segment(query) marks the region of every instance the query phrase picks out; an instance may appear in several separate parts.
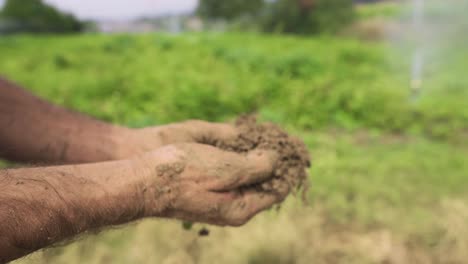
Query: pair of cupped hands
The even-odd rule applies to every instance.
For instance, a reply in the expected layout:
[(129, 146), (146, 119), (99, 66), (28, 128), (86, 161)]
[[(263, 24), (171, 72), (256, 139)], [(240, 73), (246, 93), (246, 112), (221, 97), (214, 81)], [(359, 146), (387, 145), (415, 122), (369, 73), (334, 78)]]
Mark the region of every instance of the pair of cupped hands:
[(180, 219), (185, 221), (200, 222), (223, 226), (242, 226), (258, 213), (284, 200), (289, 192), (288, 186), (275, 192), (260, 192), (248, 186), (271, 179), (279, 157), (277, 152), (265, 150), (255, 150), (243, 154), (225, 151), (213, 146), (215, 141), (235, 139), (239, 134), (238, 128), (233, 125), (221, 123), (211, 123), (203, 121), (187, 121), (182, 123), (139, 129), (126, 129), (122, 133), (123, 143), (119, 150), (121, 155), (130, 157), (140, 179), (139, 192), (143, 193), (144, 205), (144, 216), (157, 216)]

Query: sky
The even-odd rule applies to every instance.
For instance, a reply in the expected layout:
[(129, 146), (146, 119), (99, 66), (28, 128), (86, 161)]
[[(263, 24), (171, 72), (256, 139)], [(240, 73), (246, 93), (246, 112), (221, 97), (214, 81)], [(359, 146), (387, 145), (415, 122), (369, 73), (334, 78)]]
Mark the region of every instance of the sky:
[[(44, 0), (44, 1), (73, 14), (82, 19), (106, 20), (121, 20), (130, 19), (143, 16), (151, 16), (163, 14), (171, 14), (192, 11), (196, 6), (198, 0)], [(0, 0), (0, 5), (3, 5), (5, 0)]]

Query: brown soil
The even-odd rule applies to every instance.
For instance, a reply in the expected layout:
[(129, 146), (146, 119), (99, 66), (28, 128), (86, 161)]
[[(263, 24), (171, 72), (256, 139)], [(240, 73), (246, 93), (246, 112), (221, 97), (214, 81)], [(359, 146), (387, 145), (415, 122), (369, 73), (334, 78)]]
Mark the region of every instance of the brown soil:
[(302, 188), (305, 194), (307, 190), (307, 173), (306, 169), (311, 166), (309, 153), (302, 140), (289, 135), (282, 129), (276, 125), (271, 123), (258, 123), (255, 116), (248, 115), (237, 118), (236, 125), (240, 130), (240, 135), (234, 140), (216, 142), (216, 146), (222, 149), (242, 153), (246, 153), (254, 149), (273, 150), (278, 152), (280, 156), (279, 162), (276, 165), (273, 179), (255, 186), (259, 191), (272, 192), (279, 191), (284, 184), (289, 185), (291, 191), (296, 192)]

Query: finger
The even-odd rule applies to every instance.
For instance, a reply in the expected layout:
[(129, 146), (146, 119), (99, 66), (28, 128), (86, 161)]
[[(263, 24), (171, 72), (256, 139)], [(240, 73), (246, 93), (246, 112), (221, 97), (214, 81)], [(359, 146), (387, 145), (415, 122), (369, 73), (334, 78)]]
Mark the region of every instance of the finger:
[(263, 211), (270, 208), (274, 205), (281, 202), (285, 199), (289, 192), (289, 187), (285, 184), (282, 189), (280, 189), (276, 192), (259, 192), (251, 190), (245, 193), (239, 198), (234, 201), (227, 211), (223, 212), (226, 218), (226, 222), (230, 225), (235, 226), (239, 226), (244, 224), (251, 220), (254, 216)]
[(217, 142), (236, 138), (239, 134), (238, 129), (234, 126), (230, 124), (224, 123), (212, 123), (204, 121), (194, 120), (190, 120), (192, 121), (187, 121), (182, 124), (189, 133), (195, 142), (205, 144), (213, 145)]
[(222, 214), (222, 208), (233, 203), (233, 202), (240, 194), (233, 192), (229, 192), (221, 193), (201, 191), (199, 192), (189, 192), (181, 193), (177, 200), (179, 202), (174, 203), (172, 209), (167, 212), (169, 217), (192, 222), (199, 222), (223, 226), (228, 224)]
[(266, 181), (272, 178), (279, 156), (277, 152), (264, 150), (255, 150), (250, 152), (245, 156), (240, 154), (236, 154), (228, 152), (224, 152), (231, 157), (228, 162), (223, 163), (224, 177), (220, 177), (218, 181), (214, 185), (210, 187), (210, 190), (215, 191), (228, 191), (238, 189), (238, 188)]
[(289, 188), (286, 183), (283, 188), (279, 188), (277, 192), (271, 192), (263, 193), (252, 190), (241, 192), (237, 191), (225, 192), (214, 192), (196, 191), (196, 188), (191, 188), (192, 191), (181, 193), (177, 203), (173, 204), (172, 209), (168, 211), (165, 216), (182, 220), (194, 222), (199, 222), (222, 226), (239, 226), (244, 224), (260, 212), (271, 207), (275, 204), (283, 201), (289, 192)]

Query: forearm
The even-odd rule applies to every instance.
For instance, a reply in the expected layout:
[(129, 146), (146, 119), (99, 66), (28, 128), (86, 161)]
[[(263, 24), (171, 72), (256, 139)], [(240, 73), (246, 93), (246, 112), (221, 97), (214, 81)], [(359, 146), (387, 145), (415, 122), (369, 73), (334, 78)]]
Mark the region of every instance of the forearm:
[(144, 212), (142, 197), (143, 193), (137, 183), (131, 181), (135, 171), (130, 161), (120, 161), (85, 165), (9, 170), (0, 172), (0, 263), (12, 260), (76, 235), (88, 230), (97, 229), (105, 226), (123, 224), (141, 217)]
[(0, 157), (15, 161), (58, 163), (80, 163), (112, 160), (125, 157), (129, 150), (122, 149), (124, 137), (122, 134), (126, 133), (128, 129), (105, 123), (51, 104), (34, 96), (21, 88), (0, 78)]
[(277, 152), (261, 150), (240, 154), (221, 150), (215, 147), (201, 144), (178, 144), (164, 147), (129, 160), (82, 165), (0, 171), (0, 263), (15, 259), (34, 251), (92, 229), (121, 224), (145, 217), (168, 217), (188, 221), (237, 226), (244, 224), (259, 212), (283, 200), (289, 192), (289, 185), (286, 181), (276, 192), (258, 192), (254, 186), (272, 178), (276, 167), (278, 156)]

